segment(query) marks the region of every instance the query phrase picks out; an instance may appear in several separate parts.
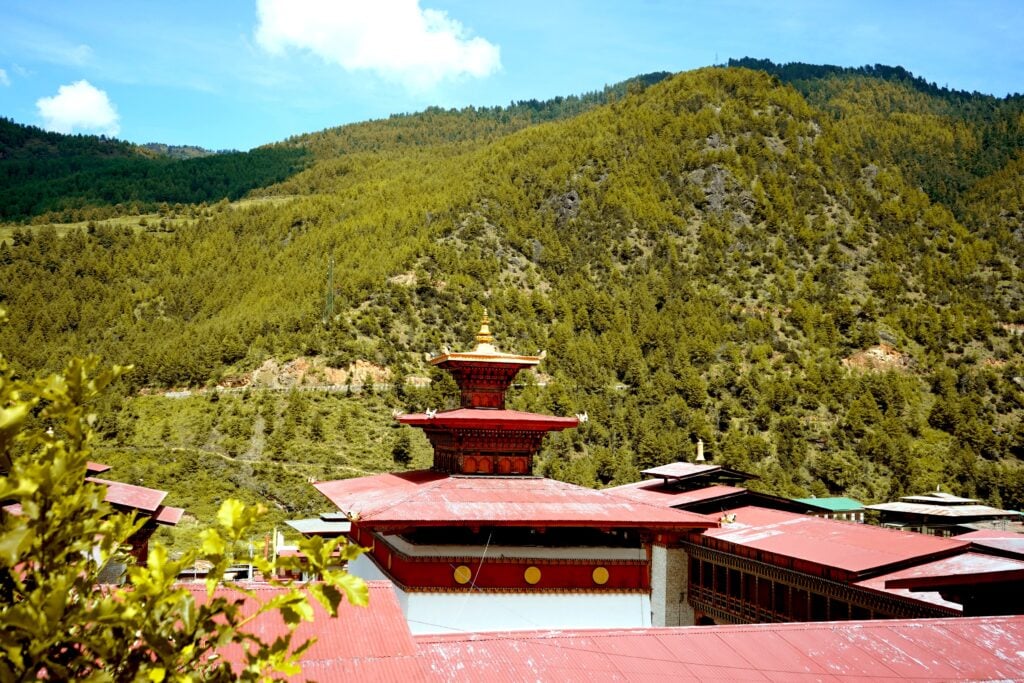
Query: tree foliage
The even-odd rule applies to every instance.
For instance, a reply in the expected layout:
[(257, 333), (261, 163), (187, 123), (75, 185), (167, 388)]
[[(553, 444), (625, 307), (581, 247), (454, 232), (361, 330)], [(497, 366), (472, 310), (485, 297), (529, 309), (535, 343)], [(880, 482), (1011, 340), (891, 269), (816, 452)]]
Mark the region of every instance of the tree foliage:
[[(297, 660), (310, 643), (291, 643), (291, 633), (270, 642), (245, 628), (255, 617), (242, 611), (240, 600), (213, 594), (260, 511), (233, 500), (224, 501), (217, 516), (218, 526), (202, 531), (201, 547), (172, 560), (162, 545), (155, 544), (145, 565), (130, 563), (122, 586), (99, 585), (99, 573), (113, 561), (124, 561), (132, 536), (143, 522), (112, 510), (104, 501), (104, 487), (85, 482), (86, 464), (95, 440), (96, 415), (89, 412), (89, 405), (125, 368), (116, 367), (96, 373), (96, 360), (72, 360), (62, 373), (30, 382), (17, 380), (0, 355), (0, 500), (5, 504), (0, 523), (0, 680), (257, 680), (298, 673)], [(317, 600), (334, 616), (342, 600), (365, 606), (368, 594), (364, 582), (329, 566), (338, 561), (332, 554), (338, 549), (342, 560), (352, 559), (360, 551), (353, 546), (313, 539), (303, 545), (311, 569), (322, 572), (325, 581), (287, 590), (262, 603), (256, 613), (278, 611), (290, 627), (313, 617), (309, 599)], [(178, 574), (201, 559), (214, 564), (207, 581), (207, 599), (197, 601), (189, 591), (176, 584)], [(230, 646), (241, 649), (240, 664), (216, 655)], [(257, 568), (272, 577), (276, 565), (257, 559)], [(238, 596), (258, 597), (238, 585)]]

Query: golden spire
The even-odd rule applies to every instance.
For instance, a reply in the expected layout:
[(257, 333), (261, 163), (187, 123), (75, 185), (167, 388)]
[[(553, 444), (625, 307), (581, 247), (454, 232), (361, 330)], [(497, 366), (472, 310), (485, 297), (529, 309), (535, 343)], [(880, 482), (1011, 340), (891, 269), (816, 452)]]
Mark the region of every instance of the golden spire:
[(480, 329), (476, 336), (476, 340), (478, 344), (489, 344), (493, 341), (493, 337), (490, 332), (489, 325), (490, 320), (488, 316), (486, 308), (484, 310)]

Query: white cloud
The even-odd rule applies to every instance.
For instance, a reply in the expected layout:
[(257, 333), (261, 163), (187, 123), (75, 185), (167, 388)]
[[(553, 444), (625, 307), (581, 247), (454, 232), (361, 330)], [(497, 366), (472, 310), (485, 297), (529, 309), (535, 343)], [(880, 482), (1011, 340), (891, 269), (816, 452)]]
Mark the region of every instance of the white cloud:
[(443, 11), (421, 8), (418, 0), (258, 0), (256, 41), (267, 50), (278, 55), (290, 47), (309, 50), (327, 62), (337, 64), (349, 71), (369, 70), (414, 90), (426, 90), (445, 79), (462, 76), (486, 77), (500, 68), (499, 47), (479, 37), (471, 37), (461, 23), (451, 18)]
[(40, 98), (36, 103), (39, 114), (42, 118), (46, 129), (67, 134), (78, 131), (107, 134), (113, 136), (119, 133), (119, 115), (105, 92), (94, 87), (87, 81), (81, 80), (69, 85), (61, 85), (56, 96)]
[(11, 86), (11, 81), (6, 71), (2, 68), (0, 68), (0, 85), (5, 86)]

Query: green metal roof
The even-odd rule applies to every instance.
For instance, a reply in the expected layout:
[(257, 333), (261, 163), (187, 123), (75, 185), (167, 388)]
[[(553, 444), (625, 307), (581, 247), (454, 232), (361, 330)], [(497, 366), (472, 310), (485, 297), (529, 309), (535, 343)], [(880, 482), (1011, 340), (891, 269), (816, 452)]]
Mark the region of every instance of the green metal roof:
[(855, 499), (844, 497), (812, 497), (810, 498), (794, 498), (795, 501), (812, 507), (833, 512), (840, 512), (859, 511), (864, 509), (863, 503)]

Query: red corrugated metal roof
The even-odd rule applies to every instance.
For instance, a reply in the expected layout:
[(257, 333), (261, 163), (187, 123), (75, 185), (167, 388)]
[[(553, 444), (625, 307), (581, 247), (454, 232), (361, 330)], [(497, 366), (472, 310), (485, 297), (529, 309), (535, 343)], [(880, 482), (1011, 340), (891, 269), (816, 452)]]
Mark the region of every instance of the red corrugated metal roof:
[[(318, 640), (301, 658), (303, 673), (301, 677), (288, 680), (314, 679), (327, 683), (334, 681), (417, 681), (425, 678), (417, 647), (410, 634), (403, 613), (389, 581), (368, 582), (370, 590), (369, 606), (365, 609), (342, 603), (337, 618), (331, 618), (316, 601), (312, 599), (315, 621), (302, 623), (297, 627), (293, 641), (297, 644), (314, 637)], [(266, 614), (249, 623), (249, 632), (260, 635), (266, 641), (288, 632), (286, 626), (278, 614)], [(256, 612), (257, 605), (255, 601), (229, 589), (219, 588), (216, 594), (243, 600), (243, 613), (249, 617)], [(263, 584), (245, 584), (246, 589), (254, 591), (261, 601), (269, 600), (282, 590)], [(187, 587), (199, 602), (206, 599), (205, 585)], [(230, 661), (240, 661), (240, 651), (228, 648), (221, 653)]]
[(181, 508), (165, 506), (161, 506), (152, 517), (159, 524), (171, 526), (177, 525), (180, 521), (185, 511)]
[(917, 559), (921, 560), (949, 555), (968, 547), (968, 542), (833, 520), (750, 506), (725, 511), (736, 516), (736, 522), (706, 531), (705, 536), (739, 546), (815, 564), (822, 567), (835, 568), (856, 575)]
[(976, 548), (1002, 555), (1024, 558), (1024, 534), (1017, 533), (1010, 531), (984, 530), (978, 530), (969, 533), (958, 535), (956, 539), (969, 541)]
[(105, 501), (113, 505), (144, 511), (152, 513), (156, 511), (168, 492), (139, 486), (92, 477), (87, 477), (87, 481), (107, 486)]
[(1024, 679), (1024, 657), (1020, 656), (1024, 635), (1024, 617), (781, 624), (596, 631), (561, 631), (421, 636), (415, 637), (432, 678), (447, 681), (645, 681), (649, 680), (808, 681), (852, 682), (857, 681), (949, 680), (964, 681)]
[[(151, 516), (157, 523), (171, 526), (176, 525), (184, 514), (184, 510), (180, 508), (163, 506), (159, 505), (159, 500), (166, 496), (166, 492), (120, 484), (114, 487), (109, 485), (119, 483), (93, 478), (86, 479), (94, 483), (108, 485), (105, 499), (109, 504), (155, 513)], [(16, 515), (20, 515), (22, 510), (21, 504), (13, 503), (2, 507), (6, 512)], [(152, 510), (134, 505), (131, 502), (136, 502), (142, 505), (153, 505), (155, 500), (157, 507)], [(129, 487), (129, 489), (141, 489), (142, 492), (127, 490), (121, 487)]]
[(718, 523), (703, 515), (631, 501), (600, 491), (543, 478), (499, 476), (455, 476), (429, 471), (415, 471), (319, 483), (314, 486), (344, 512), (356, 515), (360, 524), (372, 528), (376, 525), (463, 526), (487, 524), (506, 525), (578, 526), (677, 529), (714, 527)]
[(437, 427), (495, 429), (537, 431), (552, 431), (575, 427), (579, 424), (576, 417), (560, 417), (512, 410), (472, 408), (460, 408), (448, 411), (439, 412), (430, 417), (424, 413), (401, 415), (396, 419), (401, 423), (415, 426), (426, 427), (432, 426)]
[(647, 480), (601, 490), (604, 492), (639, 502), (666, 507), (680, 506), (709, 500), (730, 498), (744, 493), (747, 489), (723, 485), (716, 485), (688, 491), (680, 491), (660, 481)]
[(950, 558), (912, 567), (877, 578), (884, 579), (885, 588), (931, 589), (936, 590), (947, 587), (1011, 582), (1024, 583), (1024, 562), (1012, 559), (999, 557), (972, 552), (968, 552)]

